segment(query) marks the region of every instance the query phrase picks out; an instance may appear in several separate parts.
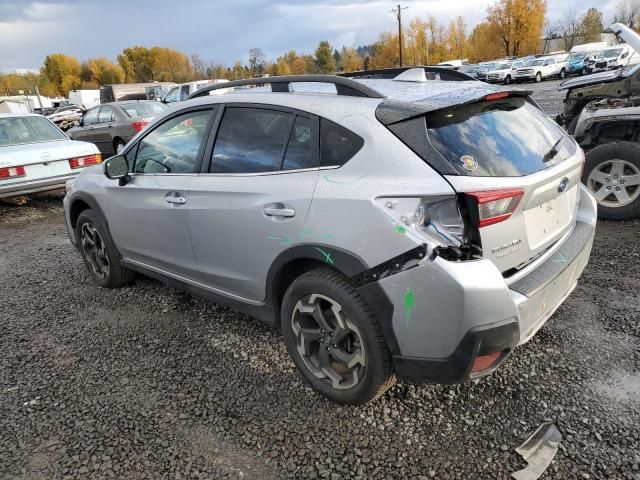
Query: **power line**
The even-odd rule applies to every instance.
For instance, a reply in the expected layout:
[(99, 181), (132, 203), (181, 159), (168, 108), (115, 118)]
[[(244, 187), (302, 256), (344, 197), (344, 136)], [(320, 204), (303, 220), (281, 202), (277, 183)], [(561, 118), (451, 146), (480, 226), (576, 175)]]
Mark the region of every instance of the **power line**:
[(403, 40), (402, 27), (401, 14), (402, 10), (408, 9), (410, 7), (402, 7), (399, 3), (396, 8), (389, 11), (396, 14), (398, 23), (399, 49), (399, 59), (400, 67), (404, 66), (403, 65)]

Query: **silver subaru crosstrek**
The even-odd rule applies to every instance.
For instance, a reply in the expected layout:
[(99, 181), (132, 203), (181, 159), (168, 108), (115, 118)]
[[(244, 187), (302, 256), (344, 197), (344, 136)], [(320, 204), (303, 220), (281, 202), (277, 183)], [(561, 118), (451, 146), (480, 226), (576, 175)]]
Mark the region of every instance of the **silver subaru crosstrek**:
[[(223, 87), (245, 87), (223, 95), (208, 95), (219, 86), (206, 87), (164, 113), (129, 142), (123, 153), (87, 170), (70, 183), (64, 202), (68, 231), (93, 279), (102, 287), (118, 287), (132, 280), (139, 271), (250, 314), (281, 330), (293, 362), (311, 386), (337, 403), (360, 404), (382, 395), (398, 378), (421, 382), (458, 383), (493, 372), (517, 346), (528, 341), (573, 290), (589, 258), (596, 224), (596, 202), (579, 181), (585, 156), (575, 142), (540, 110), (525, 91), (506, 91), (466, 78), (428, 79), (423, 68), (406, 70), (395, 78), (348, 78), (329, 76), (289, 76), (230, 82)], [(428, 69), (429, 78), (446, 78), (438, 73)]]

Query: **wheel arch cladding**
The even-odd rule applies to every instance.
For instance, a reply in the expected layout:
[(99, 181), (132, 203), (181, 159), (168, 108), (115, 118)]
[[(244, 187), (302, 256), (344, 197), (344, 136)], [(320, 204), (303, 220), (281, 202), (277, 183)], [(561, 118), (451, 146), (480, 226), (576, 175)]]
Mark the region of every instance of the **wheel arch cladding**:
[(388, 346), (392, 354), (399, 352), (398, 343), (392, 325), (394, 307), (389, 298), (379, 284), (375, 282), (362, 286), (354, 285), (353, 277), (366, 271), (370, 268), (361, 258), (350, 252), (325, 244), (306, 244), (294, 246), (280, 253), (271, 266), (267, 277), (265, 295), (265, 303), (272, 305), (276, 312), (276, 317), (279, 318), (281, 303), (287, 288), (295, 279), (306, 272), (325, 265), (345, 276), (372, 309), (383, 332)]

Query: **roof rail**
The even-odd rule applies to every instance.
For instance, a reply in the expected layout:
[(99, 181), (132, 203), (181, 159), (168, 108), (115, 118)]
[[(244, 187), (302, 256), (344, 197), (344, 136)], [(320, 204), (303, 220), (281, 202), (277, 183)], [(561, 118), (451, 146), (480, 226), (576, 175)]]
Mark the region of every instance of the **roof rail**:
[(476, 79), (454, 69), (450, 67), (436, 66), (409, 66), (407, 67), (395, 67), (373, 70), (359, 71), (339, 74), (340, 77), (354, 78), (385, 79), (393, 79), (398, 75), (408, 70), (418, 68), (423, 68), (426, 74), (440, 74), (440, 80), (447, 81), (463, 81), (476, 80)]
[(291, 75), (287, 76), (281, 76), (257, 78), (230, 81), (225, 83), (209, 85), (197, 90), (188, 97), (190, 99), (206, 95), (211, 91), (215, 90), (242, 86), (257, 85), (265, 85), (270, 84), (272, 92), (291, 92), (290, 83), (321, 83), (334, 84), (338, 95), (352, 96), (372, 98), (384, 98), (384, 95), (369, 87), (361, 83), (351, 79), (332, 75)]

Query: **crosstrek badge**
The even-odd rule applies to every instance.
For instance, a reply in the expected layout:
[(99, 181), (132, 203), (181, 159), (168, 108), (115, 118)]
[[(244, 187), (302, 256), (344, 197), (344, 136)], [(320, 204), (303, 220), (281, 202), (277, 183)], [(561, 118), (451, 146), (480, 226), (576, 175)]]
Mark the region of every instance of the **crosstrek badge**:
[(474, 159), (474, 158), (468, 155), (463, 155), (460, 159), (465, 169), (469, 171), (472, 171), (478, 168), (478, 164)]

